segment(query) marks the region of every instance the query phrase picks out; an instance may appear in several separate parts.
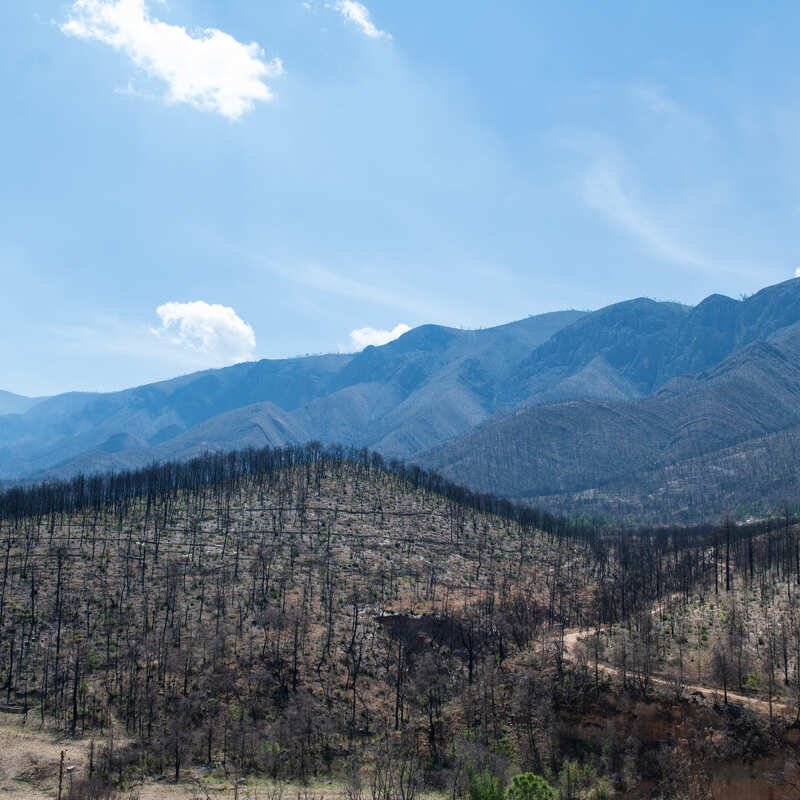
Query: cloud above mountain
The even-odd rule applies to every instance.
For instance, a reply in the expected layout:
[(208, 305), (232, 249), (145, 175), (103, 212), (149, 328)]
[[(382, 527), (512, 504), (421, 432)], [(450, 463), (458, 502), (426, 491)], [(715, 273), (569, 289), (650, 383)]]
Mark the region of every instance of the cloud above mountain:
[(611, 224), (641, 244), (649, 254), (663, 262), (707, 271), (711, 266), (705, 257), (686, 244), (671, 230), (670, 226), (659, 220), (625, 184), (620, 166), (611, 159), (596, 159), (584, 176), (581, 189), (582, 199), (588, 206), (601, 214)]
[(64, 34), (86, 40), (99, 41), (127, 55), (142, 72), (166, 84), (165, 100), (170, 103), (185, 103), (204, 111), (214, 112), (234, 121), (252, 110), (257, 102), (269, 101), (274, 95), (265, 81), (281, 74), (283, 70), (279, 58), (267, 62), (263, 49), (256, 43), (242, 43), (227, 33), (214, 28), (205, 28), (192, 32), (181, 26), (166, 23), (152, 16), (146, 0), (73, 0), (67, 19), (59, 28)]
[(344, 18), (358, 27), (363, 34), (369, 38), (376, 39), (392, 39), (391, 34), (379, 29), (372, 20), (369, 9), (363, 4), (354, 0), (337, 0), (333, 6)]
[(380, 346), (395, 340), (412, 329), (410, 326), (404, 323), (400, 323), (390, 330), (378, 329), (370, 327), (365, 327), (353, 330), (349, 335), (353, 348), (359, 351), (369, 346)]
[(183, 302), (172, 301), (159, 306), (156, 311), (162, 326), (152, 330), (153, 334), (177, 346), (207, 358), (210, 365), (230, 364), (252, 359), (256, 346), (256, 337), (253, 328), (238, 316), (233, 308), (217, 304), (210, 304), (203, 301)]

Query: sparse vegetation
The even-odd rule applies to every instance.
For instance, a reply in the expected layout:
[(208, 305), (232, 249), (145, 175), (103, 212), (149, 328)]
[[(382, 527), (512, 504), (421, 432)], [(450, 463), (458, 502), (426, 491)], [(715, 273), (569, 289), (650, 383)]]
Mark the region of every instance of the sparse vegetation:
[[(76, 796), (119, 796), (155, 781), (184, 787), (206, 775), (244, 796), (249, 783), (335, 781), (348, 800), (415, 800), (430, 792), (479, 800), (520, 800), (519, 792), (550, 791), (558, 798), (691, 797), (711, 764), (765, 763), (792, 751), (788, 720), (797, 717), (800, 655), (795, 597), (798, 587), (798, 531), (790, 519), (744, 526), (624, 533), (568, 522), (465, 491), (427, 473), (360, 452), (312, 447), (203, 458), (184, 464), (7, 492), (0, 501), (0, 685), (6, 710), (17, 712), (26, 729), (41, 725), (72, 741), (97, 742), (71, 783)], [(727, 681), (728, 705), (696, 697)]]

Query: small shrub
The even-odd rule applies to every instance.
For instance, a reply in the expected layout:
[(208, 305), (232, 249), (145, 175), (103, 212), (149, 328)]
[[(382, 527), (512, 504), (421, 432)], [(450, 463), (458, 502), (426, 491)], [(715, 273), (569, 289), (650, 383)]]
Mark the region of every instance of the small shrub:
[(556, 796), (555, 792), (549, 784), (540, 776), (533, 773), (523, 773), (514, 777), (506, 790), (505, 796), (506, 800), (555, 800)]
[(744, 686), (748, 689), (757, 689), (760, 685), (760, 681), (758, 675), (750, 674), (745, 677)]

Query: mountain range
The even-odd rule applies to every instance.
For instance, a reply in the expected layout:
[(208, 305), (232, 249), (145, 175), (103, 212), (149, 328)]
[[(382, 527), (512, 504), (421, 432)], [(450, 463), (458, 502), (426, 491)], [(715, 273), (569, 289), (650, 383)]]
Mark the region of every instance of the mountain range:
[(517, 364), (554, 334), (583, 315), (570, 311), (537, 316), (488, 330), (465, 331), (433, 325), (418, 327), (387, 346), (367, 348), (359, 354), (340, 354), (247, 363), (109, 394), (70, 393), (43, 400), (24, 414), (0, 415), (0, 478), (16, 478), (138, 466), (156, 459), (189, 457), (209, 450), (295, 443), (316, 440), (371, 447), (393, 457), (405, 458), (473, 428), (502, 408), (498, 388), (511, 381)]
[(0, 479), (8, 481), (140, 466), (158, 460), (186, 458), (207, 451), (317, 441), (369, 447), (388, 457), (414, 461), (467, 485), (559, 511), (662, 521), (691, 521), (761, 512), (800, 499), (796, 454), (800, 451), (800, 280), (790, 280), (740, 301), (714, 294), (695, 307), (640, 298), (591, 312), (566, 311), (534, 316), (499, 327), (470, 331), (425, 324), (388, 344), (356, 353), (253, 362), (108, 394), (71, 393), (39, 400), (0, 392)]

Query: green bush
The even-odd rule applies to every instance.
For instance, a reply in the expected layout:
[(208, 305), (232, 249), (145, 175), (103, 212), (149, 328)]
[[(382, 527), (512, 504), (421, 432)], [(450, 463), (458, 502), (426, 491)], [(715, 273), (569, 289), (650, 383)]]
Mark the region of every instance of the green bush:
[(484, 771), (473, 773), (469, 776), (468, 791), (469, 800), (504, 800), (503, 786), (500, 780), (485, 769)]
[(513, 778), (505, 793), (506, 800), (555, 800), (556, 794), (549, 784), (540, 776), (533, 773), (522, 773)]

